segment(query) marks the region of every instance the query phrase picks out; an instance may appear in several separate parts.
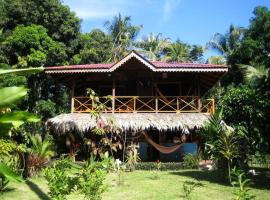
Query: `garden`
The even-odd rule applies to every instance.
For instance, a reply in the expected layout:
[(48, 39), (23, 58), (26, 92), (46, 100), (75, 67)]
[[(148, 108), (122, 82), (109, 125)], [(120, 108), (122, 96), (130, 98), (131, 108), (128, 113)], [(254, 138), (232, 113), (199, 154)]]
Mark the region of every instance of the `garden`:
[[(168, 199), (203, 199), (267, 200), (270, 195), (270, 82), (270, 33), (270, 12), (267, 7), (256, 7), (248, 26), (244, 28), (231, 25), (225, 34), (215, 33), (211, 39), (205, 46), (188, 44), (178, 40), (173, 40), (151, 33), (140, 40), (135, 40), (143, 26), (132, 24), (131, 18), (120, 14), (105, 23), (105, 30), (93, 29), (88, 33), (81, 32), (81, 21), (71, 9), (59, 0), (52, 1), (46, 0), (40, 2), (32, 0), (2, 0), (0, 4), (1, 13), (0, 18), (0, 200), (23, 199), (31, 200), (40, 199), (52, 199), (56, 200), (75, 199), (105, 200), (122, 199), (138, 200), (143, 199), (163, 200)], [(49, 66), (62, 66), (95, 63), (113, 63), (124, 57), (131, 49), (135, 49), (150, 60), (168, 62), (193, 63), (230, 66), (228, 71), (203, 98), (215, 98), (215, 109), (201, 127), (194, 129), (194, 133), (200, 140), (199, 149), (194, 153), (182, 154), (181, 160), (176, 162), (164, 162), (157, 159), (147, 162), (143, 162), (135, 146), (126, 147), (126, 135), (119, 127), (114, 118), (105, 121), (101, 116), (106, 106), (97, 92), (89, 88), (85, 92), (92, 103), (92, 110), (87, 116), (94, 120), (94, 128), (83, 135), (71, 130), (66, 134), (48, 129), (48, 120), (60, 114), (70, 112), (72, 91), (61, 81), (64, 75), (56, 80), (43, 71)], [(205, 59), (203, 52), (210, 49), (215, 50), (219, 54)], [(136, 134), (143, 134), (142, 130), (136, 130)]]

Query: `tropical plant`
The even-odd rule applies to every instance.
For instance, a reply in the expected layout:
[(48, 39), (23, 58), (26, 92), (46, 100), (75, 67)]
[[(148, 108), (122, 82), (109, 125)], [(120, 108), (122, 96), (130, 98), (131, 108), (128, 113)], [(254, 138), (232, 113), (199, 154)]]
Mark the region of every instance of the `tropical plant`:
[(190, 200), (192, 199), (191, 195), (193, 191), (194, 191), (196, 187), (199, 187), (203, 185), (200, 182), (196, 181), (197, 182), (193, 181), (185, 181), (183, 184), (183, 189), (184, 195), (183, 195), (185, 199)]
[(246, 188), (250, 185), (250, 179), (247, 179), (244, 172), (242, 170), (238, 170), (234, 167), (232, 170), (232, 177), (234, 180), (232, 183), (232, 184), (235, 189), (234, 193), (232, 193), (236, 196), (232, 199), (235, 200), (251, 200), (255, 199), (255, 196), (250, 194), (250, 189)]
[(164, 58), (163, 56), (162, 60), (173, 62), (186, 62), (199, 61), (202, 56), (203, 51), (202, 47), (194, 45), (193, 47), (187, 44), (182, 42), (179, 40), (177, 40), (177, 41), (168, 45), (165, 51)]
[(51, 139), (47, 137), (44, 137), (44, 139), (42, 139), (41, 135), (36, 134), (34, 135), (30, 135), (30, 137), (31, 147), (29, 148), (28, 165), (30, 175), (34, 175), (44, 167), (49, 161), (52, 156), (54, 156), (53, 145), (53, 143)]
[(241, 68), (244, 76), (244, 80), (249, 84), (250, 84), (255, 87), (257, 87), (266, 82), (269, 78), (269, 74), (270, 70), (264, 66), (263, 65), (259, 66), (241, 65), (240, 66)]
[(97, 161), (96, 162), (94, 157), (92, 157), (92, 158), (88, 160), (82, 170), (82, 172), (80, 176), (79, 188), (83, 195), (84, 195), (85, 199), (94, 200), (100, 200), (102, 199), (102, 195), (106, 190), (107, 188), (105, 184), (104, 186), (104, 181), (108, 170), (107, 167), (109, 166), (107, 162), (109, 160), (102, 160), (98, 162)]
[(9, 182), (10, 181), (22, 182), (24, 180), (19, 175), (14, 172), (11, 168), (4, 164), (0, 163), (0, 193), (4, 192), (7, 186), (7, 185)]
[(208, 63), (211, 64), (217, 64), (221, 65), (226, 64), (226, 58), (225, 60), (224, 56), (219, 55), (217, 56), (212, 56), (208, 58)]
[(183, 158), (183, 167), (186, 169), (197, 169), (199, 165), (199, 160), (197, 155), (194, 155), (190, 153), (186, 154), (185, 154)]
[(71, 193), (72, 189), (76, 186), (76, 182), (77, 178), (75, 177), (68, 176), (67, 172), (71, 167), (70, 161), (68, 159), (62, 158), (61, 159), (53, 163), (53, 165), (49, 168), (45, 168), (43, 172), (44, 172), (45, 178), (47, 180), (50, 192), (49, 193), (52, 199), (55, 200), (62, 200), (66, 199), (66, 196)]
[(164, 49), (168, 47), (170, 43), (170, 39), (168, 38), (162, 38), (162, 34), (160, 33), (155, 36), (153, 33), (150, 33), (148, 37), (144, 37), (142, 40), (142, 41), (137, 42), (136, 45), (139, 49), (138, 52), (139, 52), (146, 56), (149, 60), (153, 61), (160, 60), (162, 56), (164, 53)]
[(240, 46), (243, 35), (245, 31), (245, 29), (241, 27), (237, 27), (233, 25), (231, 25), (228, 32), (224, 35), (219, 33), (215, 33), (214, 35), (206, 45), (207, 50), (208, 49), (212, 49), (216, 51), (221, 55), (227, 60), (229, 56), (233, 53), (234, 50)]
[(171, 44), (167, 47), (165, 56), (164, 56), (163, 60), (169, 61), (186, 62), (190, 62), (191, 60), (191, 58), (189, 56), (189, 52), (190, 46), (184, 43), (183, 43), (179, 40), (177, 40), (177, 41)]
[(140, 159), (137, 148), (135, 145), (132, 145), (128, 147), (127, 152), (127, 161), (126, 159), (127, 166), (130, 171), (134, 171), (135, 169), (136, 164), (140, 161)]
[(138, 34), (142, 26), (133, 26), (131, 23), (131, 17), (127, 16), (123, 17), (119, 12), (118, 16), (115, 16), (112, 21), (106, 21), (104, 25), (109, 33), (112, 37), (113, 41), (112, 50), (111, 49), (112, 54), (110, 60), (110, 61), (114, 61), (114, 62), (120, 59), (126, 54), (132, 43)]
[[(1, 140), (3, 143), (7, 142), (7, 144), (11, 149), (9, 150), (14, 150), (14, 146), (8, 144), (12, 143), (9, 139), (11, 134), (13, 130), (17, 128), (27, 121), (30, 122), (35, 122), (40, 121), (38, 117), (25, 111), (13, 111), (12, 109), (16, 107), (16, 105), (27, 93), (27, 89), (23, 87), (7, 87), (3, 88), (0, 88), (0, 138), (8, 138), (5, 140)], [(1, 179), (4, 184), (1, 185), (6, 185), (8, 180), (17, 180), (21, 179), (5, 164), (1, 163), (0, 169)], [(32, 69), (22, 71), (20, 70), (1, 70), (0, 75), (4, 74), (13, 73), (36, 73), (42, 69), (38, 68), (34, 70)]]
[(208, 148), (208, 152), (212, 158), (216, 161), (218, 169), (222, 170), (221, 166), (219, 166), (222, 162), (226, 161), (226, 168), (228, 172), (228, 177), (231, 183), (231, 170), (232, 160), (238, 157), (239, 155), (239, 148), (240, 140), (244, 137), (244, 133), (239, 131), (235, 131), (232, 127), (228, 126), (222, 119), (222, 114), (223, 110), (220, 110), (213, 114), (209, 120), (205, 125), (199, 132), (199, 133), (205, 137), (206, 141), (206, 145)]

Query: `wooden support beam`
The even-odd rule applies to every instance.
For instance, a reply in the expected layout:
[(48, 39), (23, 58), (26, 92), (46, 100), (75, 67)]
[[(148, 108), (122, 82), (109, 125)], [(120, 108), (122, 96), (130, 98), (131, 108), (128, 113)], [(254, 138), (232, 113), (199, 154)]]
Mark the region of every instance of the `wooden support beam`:
[(115, 78), (113, 78), (112, 89), (112, 113), (116, 112), (115, 111), (115, 86), (116, 88), (115, 83)]
[(72, 80), (71, 95), (72, 99), (71, 97), (71, 113), (74, 113), (74, 100), (75, 86), (75, 81), (73, 78)]

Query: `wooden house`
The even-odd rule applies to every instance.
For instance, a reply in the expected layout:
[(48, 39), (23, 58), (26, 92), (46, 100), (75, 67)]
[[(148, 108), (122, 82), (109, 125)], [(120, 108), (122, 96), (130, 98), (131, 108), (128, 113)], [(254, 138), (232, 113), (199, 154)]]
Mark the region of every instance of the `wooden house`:
[[(93, 102), (90, 97), (86, 97), (86, 89), (90, 88), (97, 92), (104, 107), (102, 116), (105, 120), (113, 116), (116, 120), (122, 134), (126, 134), (129, 139), (128, 143), (138, 145), (140, 154), (142, 160), (155, 160), (159, 159), (164, 160), (178, 159), (178, 153), (171, 154), (167, 152), (159, 153), (158, 148), (174, 146), (174, 144), (183, 141), (183, 135), (185, 135), (185, 142), (192, 142), (193, 133), (195, 129), (200, 128), (203, 124), (215, 110), (215, 104), (214, 99), (205, 98), (205, 95), (227, 71), (228, 67), (224, 65), (219, 65), (195, 63), (184, 63), (172, 62), (150, 61), (133, 50), (127, 56), (115, 63), (47, 67), (45, 72), (70, 88), (72, 96), (70, 113), (60, 115), (48, 120), (48, 124), (54, 131), (63, 133), (74, 132), (89, 132), (96, 126), (96, 122), (89, 117), (89, 112), (93, 111)], [(145, 137), (136, 137), (140, 131), (147, 133), (147, 141)], [(106, 97), (110, 94), (110, 98)], [(154, 145), (150, 143), (154, 141)]]

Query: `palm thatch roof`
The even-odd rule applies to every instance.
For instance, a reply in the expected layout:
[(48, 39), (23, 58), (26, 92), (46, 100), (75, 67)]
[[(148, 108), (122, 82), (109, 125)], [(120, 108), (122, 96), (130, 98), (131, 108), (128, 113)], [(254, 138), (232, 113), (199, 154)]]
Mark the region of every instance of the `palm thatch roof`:
[[(168, 113), (128, 113), (114, 114), (104, 113), (100, 116), (105, 122), (113, 118), (115, 121), (117, 127), (123, 132), (136, 132), (141, 130), (145, 130), (156, 129), (160, 131), (180, 131), (187, 134), (191, 130), (202, 127), (205, 121), (207, 121), (209, 117), (209, 114), (197, 113), (182, 113), (178, 114)], [(73, 132), (77, 132), (81, 134), (85, 133), (90, 131), (97, 126), (96, 119), (89, 114), (75, 113), (68, 114), (62, 114), (48, 120), (47, 123), (47, 127), (58, 134), (64, 134)]]

